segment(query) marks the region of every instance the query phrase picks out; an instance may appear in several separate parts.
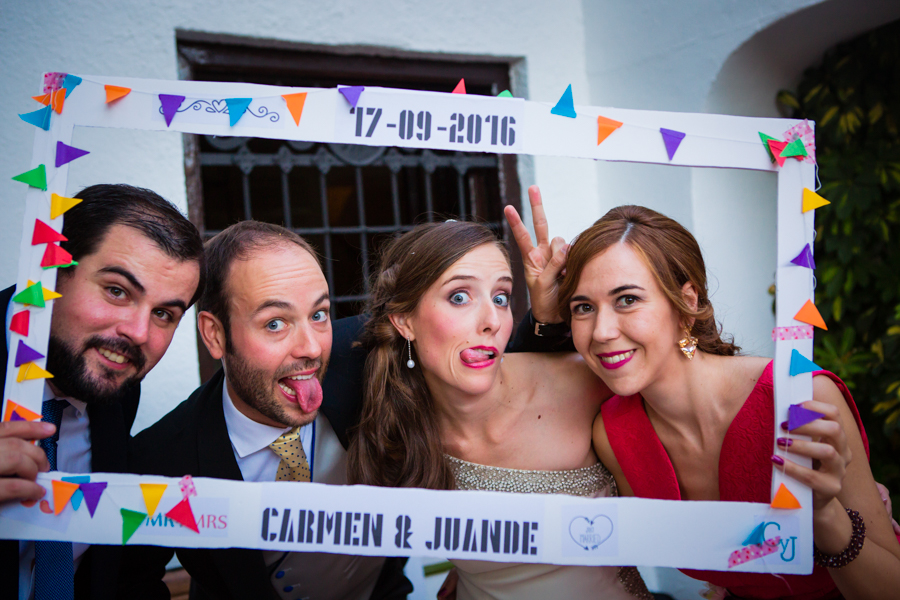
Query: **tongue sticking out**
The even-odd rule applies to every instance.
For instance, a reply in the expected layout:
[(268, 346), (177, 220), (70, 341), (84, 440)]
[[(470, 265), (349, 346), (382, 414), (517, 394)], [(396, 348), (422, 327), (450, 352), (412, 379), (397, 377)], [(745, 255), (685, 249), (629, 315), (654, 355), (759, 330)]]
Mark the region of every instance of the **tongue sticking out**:
[(290, 388), (296, 395), (296, 401), (304, 413), (309, 413), (313, 412), (319, 408), (322, 402), (323, 395), (320, 383), (317, 378), (313, 377), (306, 380), (296, 380), (289, 378), (280, 379), (280, 383)]
[(470, 349), (466, 349), (460, 353), (461, 358), (465, 363), (470, 364), (483, 362), (492, 359), (493, 355), (478, 350)]

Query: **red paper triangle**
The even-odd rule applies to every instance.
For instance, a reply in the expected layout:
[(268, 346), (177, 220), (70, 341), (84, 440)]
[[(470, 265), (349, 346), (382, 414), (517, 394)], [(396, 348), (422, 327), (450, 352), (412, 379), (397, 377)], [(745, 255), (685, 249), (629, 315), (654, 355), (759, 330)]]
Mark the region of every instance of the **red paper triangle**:
[(41, 268), (46, 268), (64, 266), (70, 265), (73, 261), (71, 254), (57, 245), (52, 243), (48, 244), (40, 264)]
[(32, 241), (32, 245), (35, 245), (55, 242), (68, 241), (66, 237), (61, 234), (45, 223), (36, 218)]
[(199, 529), (190, 506), (188, 498), (184, 498), (183, 500), (174, 506), (171, 510), (166, 513), (166, 517), (167, 517), (196, 532), (199, 533)]
[(13, 315), (10, 324), (9, 330), (24, 337), (28, 337), (29, 327), (29, 316), (30, 314), (28, 310), (23, 310)]
[(777, 141), (779, 140), (769, 139), (767, 143), (772, 154), (776, 161), (779, 166), (783, 166), (787, 157), (780, 156), (781, 152), (788, 144), (787, 142)]
[(463, 77), (458, 83), (452, 92), (452, 93), (459, 94), (466, 94), (465, 82)]

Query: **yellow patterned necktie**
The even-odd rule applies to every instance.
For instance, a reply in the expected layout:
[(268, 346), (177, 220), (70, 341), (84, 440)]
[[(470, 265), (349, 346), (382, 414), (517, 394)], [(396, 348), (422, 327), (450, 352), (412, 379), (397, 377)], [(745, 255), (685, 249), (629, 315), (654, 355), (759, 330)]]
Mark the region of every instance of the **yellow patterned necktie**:
[(282, 435), (268, 446), (281, 458), (277, 472), (276, 481), (290, 481), (307, 482), (311, 481), (309, 464), (300, 439), (300, 428), (298, 427)]

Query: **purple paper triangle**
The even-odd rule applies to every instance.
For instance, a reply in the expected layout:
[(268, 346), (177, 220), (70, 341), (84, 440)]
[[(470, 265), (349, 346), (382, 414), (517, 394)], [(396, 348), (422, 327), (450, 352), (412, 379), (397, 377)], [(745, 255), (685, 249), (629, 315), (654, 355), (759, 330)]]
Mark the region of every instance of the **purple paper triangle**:
[(790, 262), (796, 265), (814, 270), (816, 267), (810, 245), (806, 244), (802, 251), (793, 259)]
[(164, 117), (168, 128), (170, 125), (178, 109), (186, 98), (183, 96), (175, 95), (159, 94), (159, 99), (161, 103)]
[(89, 483), (80, 483), (79, 488), (84, 497), (84, 500), (90, 513), (91, 517), (93, 517), (100, 498), (103, 492), (107, 486), (107, 482), (93, 482)]
[(16, 411), (13, 411), (10, 418), (10, 421), (25, 421), (25, 419), (19, 415)]
[(85, 155), (89, 154), (89, 151), (82, 150), (65, 144), (62, 142), (57, 142), (57, 150), (55, 164), (57, 168)]
[(686, 134), (681, 132), (664, 128), (660, 128), (660, 129), (669, 159), (672, 160), (675, 154)]
[(799, 405), (792, 405), (789, 407), (788, 420), (788, 430), (792, 431), (808, 423), (824, 417), (822, 413), (806, 409)]
[(41, 354), (25, 344), (22, 340), (19, 340), (15, 361), (15, 367), (18, 367), (26, 363), (45, 357)]
[(357, 105), (361, 93), (365, 90), (364, 86), (349, 86), (339, 88), (339, 91), (354, 109)]

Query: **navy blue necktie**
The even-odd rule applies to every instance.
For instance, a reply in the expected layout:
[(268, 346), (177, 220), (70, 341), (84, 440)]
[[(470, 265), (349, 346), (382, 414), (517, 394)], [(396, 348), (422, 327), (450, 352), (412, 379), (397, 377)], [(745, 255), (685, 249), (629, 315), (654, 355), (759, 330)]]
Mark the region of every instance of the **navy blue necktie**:
[[(73, 551), (72, 542), (42, 541), (35, 541), (34, 600), (74, 600), (74, 572)], [(59, 430), (63, 411), (68, 404), (66, 401), (51, 399), (44, 402), (42, 408), (42, 420), (54, 424), (57, 429), (53, 436), (39, 441), (39, 445), (47, 455), (51, 471), (57, 469), (57, 443), (59, 439)]]

